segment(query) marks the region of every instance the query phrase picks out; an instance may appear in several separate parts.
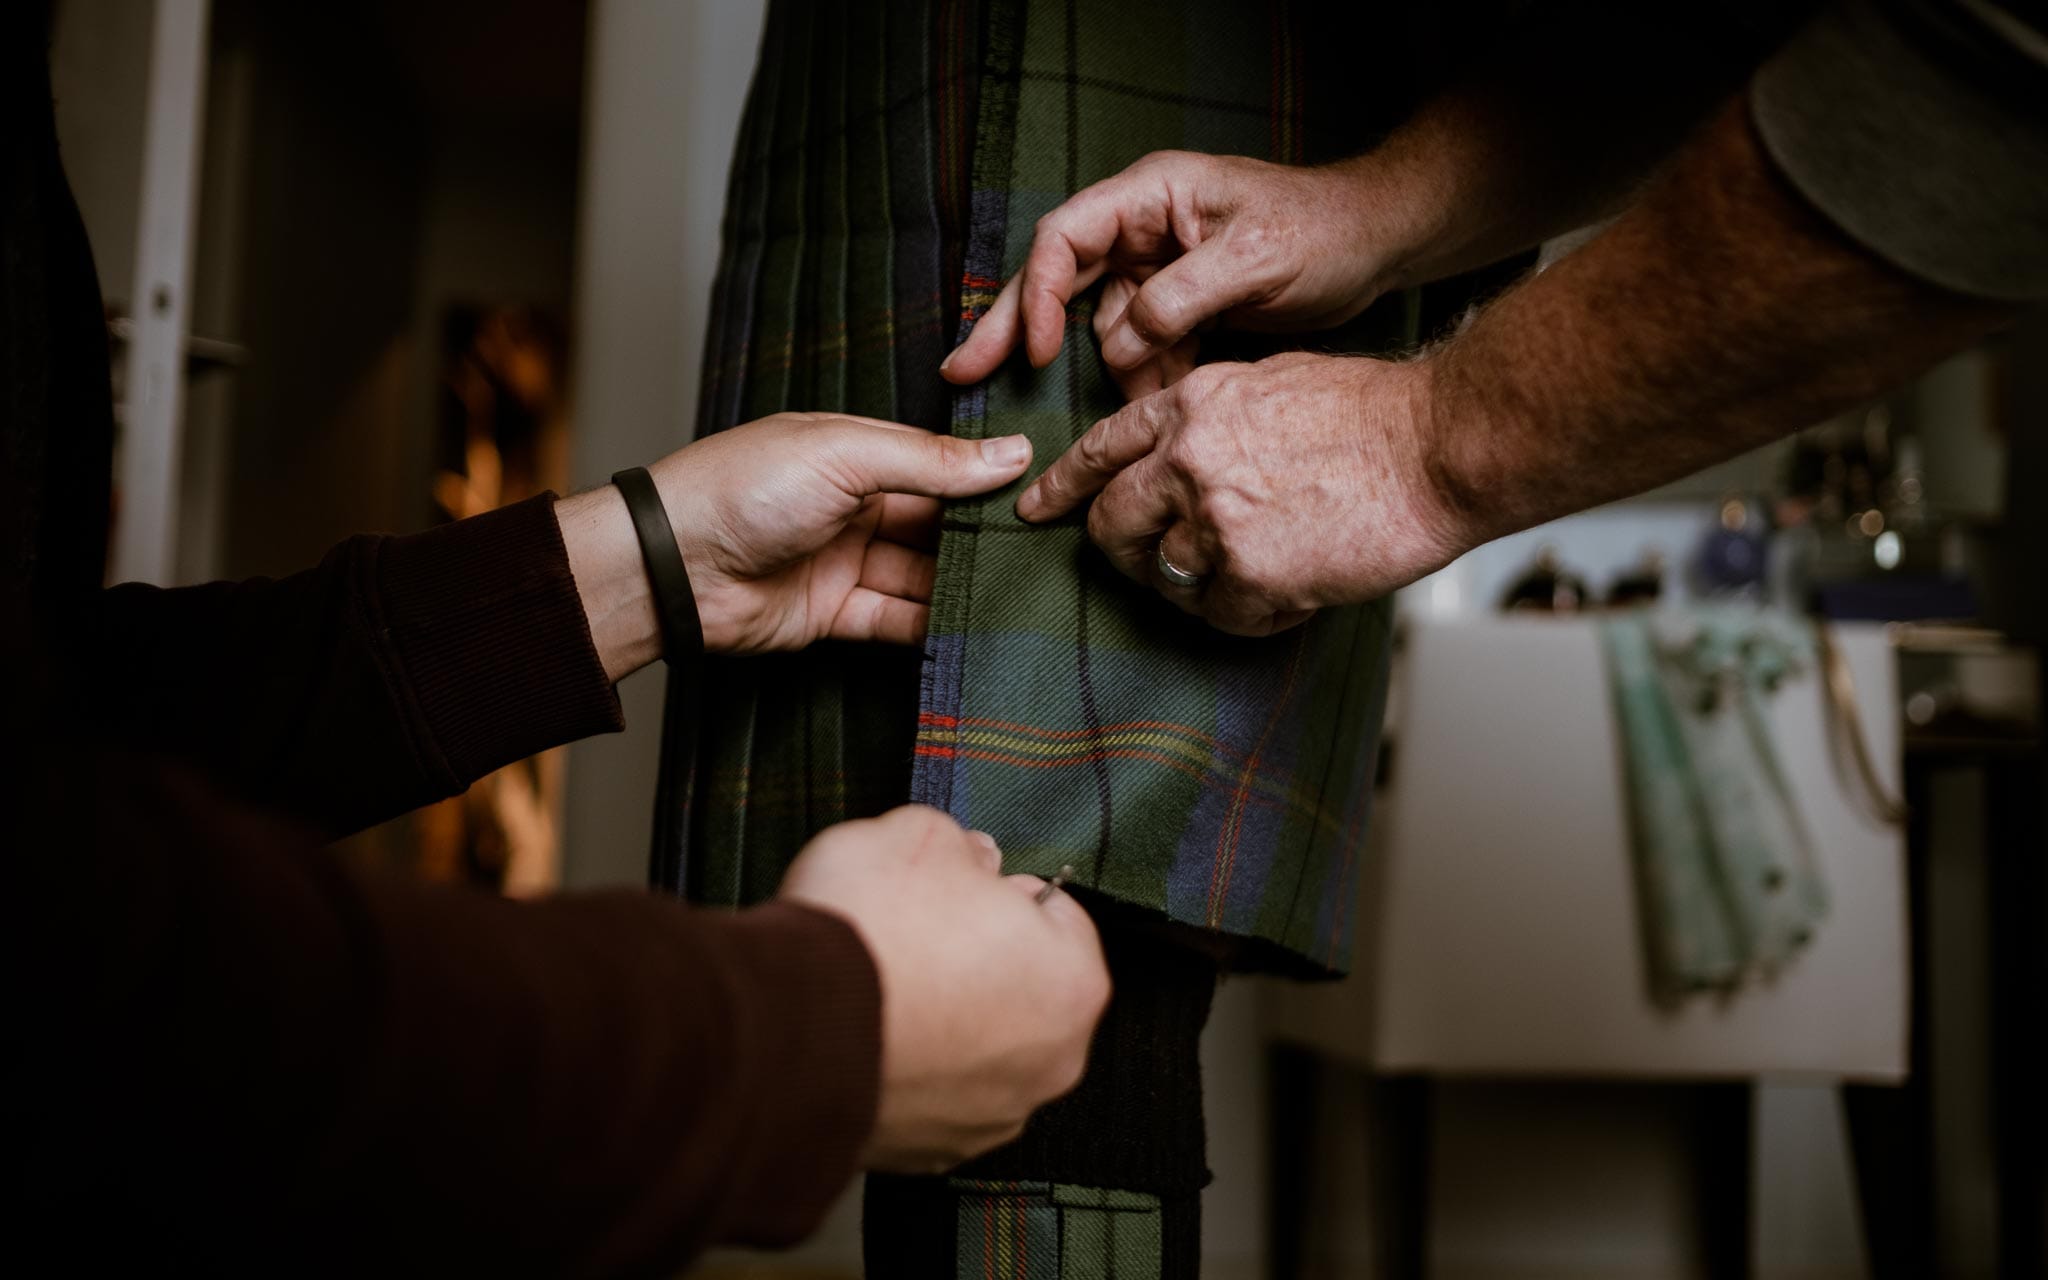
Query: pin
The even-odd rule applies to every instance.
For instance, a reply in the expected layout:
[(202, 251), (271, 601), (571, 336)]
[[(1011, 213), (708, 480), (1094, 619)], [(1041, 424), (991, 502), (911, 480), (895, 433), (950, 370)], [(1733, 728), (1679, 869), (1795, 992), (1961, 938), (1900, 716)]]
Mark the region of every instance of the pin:
[(1074, 868), (1070, 863), (1060, 867), (1038, 892), (1034, 898), (1037, 903), (1042, 904), (1064, 885), (1074, 872)]

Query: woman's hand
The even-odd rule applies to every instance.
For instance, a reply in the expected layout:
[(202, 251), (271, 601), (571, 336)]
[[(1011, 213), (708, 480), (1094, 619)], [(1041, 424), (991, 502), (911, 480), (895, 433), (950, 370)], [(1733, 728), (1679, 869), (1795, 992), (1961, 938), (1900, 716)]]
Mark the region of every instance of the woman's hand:
[[(842, 415), (784, 413), (694, 442), (650, 467), (689, 572), (708, 651), (734, 653), (798, 649), (823, 638), (915, 644), (923, 637), (928, 614), (940, 498), (970, 496), (1014, 481), (1030, 464), (1030, 443), (1022, 435), (975, 442), (934, 435), (910, 427)], [(660, 639), (641, 554), (620, 494), (609, 486), (559, 502), (556, 510), (598, 654), (614, 681), (660, 655)]]
[(878, 1116), (866, 1157), (870, 1168), (912, 1173), (939, 1171), (1016, 1137), (1035, 1108), (1073, 1089), (1083, 1073), (1091, 1037), (1111, 991), (1096, 928), (1076, 900), (1059, 891), (1037, 901), (1045, 882), (1030, 875), (1000, 875), (1001, 853), (990, 836), (965, 831), (945, 813), (921, 806), (904, 806), (878, 818), (842, 823), (816, 835), (788, 870), (777, 897), (833, 912), (854, 924), (874, 960), (882, 992), (881, 1083)]

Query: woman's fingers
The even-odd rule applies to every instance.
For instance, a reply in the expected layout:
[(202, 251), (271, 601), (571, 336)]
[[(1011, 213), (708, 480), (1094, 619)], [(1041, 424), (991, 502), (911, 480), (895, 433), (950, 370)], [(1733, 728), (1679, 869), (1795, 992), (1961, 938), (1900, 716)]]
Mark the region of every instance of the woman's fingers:
[(942, 504), (938, 499), (915, 494), (889, 493), (880, 496), (881, 512), (875, 532), (875, 537), (927, 551), (936, 550), (939, 538)]
[(829, 463), (844, 491), (859, 498), (888, 493), (917, 494), (934, 497), (963, 497), (983, 493), (1015, 479), (1029, 467), (1032, 451), (1030, 441), (1021, 434), (979, 441), (902, 429), (892, 430), (850, 420), (836, 427), (819, 430), (820, 461)]
[(837, 612), (827, 633), (829, 638), (857, 642), (872, 642), (914, 646), (924, 641), (930, 611), (927, 605), (858, 586), (848, 593)]
[(935, 556), (897, 543), (878, 539), (867, 543), (858, 585), (880, 593), (916, 602), (928, 602), (934, 586), (937, 562)]

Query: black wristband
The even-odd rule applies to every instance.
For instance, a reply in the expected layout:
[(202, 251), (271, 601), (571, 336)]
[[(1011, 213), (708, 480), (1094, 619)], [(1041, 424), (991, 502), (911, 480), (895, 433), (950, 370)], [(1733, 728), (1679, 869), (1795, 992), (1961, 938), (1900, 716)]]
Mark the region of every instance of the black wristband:
[(636, 467), (613, 474), (612, 483), (622, 494), (632, 519), (650, 582), (651, 592), (664, 644), (664, 658), (672, 665), (698, 657), (704, 648), (702, 624), (686, 568), (669, 518), (650, 474), (643, 468)]

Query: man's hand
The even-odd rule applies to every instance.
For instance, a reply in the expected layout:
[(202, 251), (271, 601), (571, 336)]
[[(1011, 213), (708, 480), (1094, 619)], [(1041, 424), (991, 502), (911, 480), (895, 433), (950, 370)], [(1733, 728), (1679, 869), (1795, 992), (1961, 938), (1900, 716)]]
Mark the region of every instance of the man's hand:
[[(838, 415), (783, 413), (702, 439), (650, 467), (677, 536), (710, 651), (736, 653), (797, 649), (824, 638), (914, 644), (925, 634), (940, 498), (978, 494), (1015, 480), (1030, 464), (1030, 444), (1023, 435), (976, 442), (939, 436), (896, 424)], [(615, 680), (659, 656), (660, 640), (638, 547), (621, 497), (609, 486), (558, 503), (557, 513), (593, 637), (608, 674)]]
[(1016, 1137), (1035, 1108), (1071, 1090), (1080, 1081), (1090, 1039), (1109, 997), (1110, 982), (1094, 925), (1072, 897), (1056, 892), (1042, 904), (1033, 900), (1044, 882), (1035, 876), (1000, 876), (1001, 853), (986, 834), (967, 832), (938, 810), (909, 805), (876, 819), (843, 823), (817, 835), (789, 869), (778, 896), (839, 914), (853, 924), (867, 945), (880, 977), (883, 1010), (881, 1099), (867, 1158), (870, 1167), (899, 1172), (937, 1172)]
[[(1098, 422), (1020, 496), (1016, 511), (1027, 521), (1051, 520), (1096, 496), (1087, 521), (1090, 535), (1126, 575), (1153, 586), (1185, 610), (1237, 635), (1266, 635), (1300, 623), (1321, 607), (1376, 598), (1449, 562), (1479, 540), (1443, 493), (1432, 441), (1430, 381), (1425, 364), (1291, 353), (1250, 364), (1212, 364)], [(1158, 573), (1158, 557), (1203, 579), (1196, 587), (1175, 587)]]
[(1060, 349), (1068, 303), (1102, 276), (1110, 276), (1097, 320), (1104, 361), (1134, 396), (1158, 388), (1192, 365), (1194, 333), (1213, 319), (1247, 330), (1298, 331), (1332, 328), (1360, 313), (1382, 289), (1392, 251), (1405, 242), (1389, 205), (1370, 188), (1367, 168), (1355, 163), (1310, 169), (1224, 156), (1164, 151), (1145, 157), (1121, 173), (1081, 191), (1038, 222), (1029, 257), (941, 371), (954, 383), (971, 384), (991, 374), (1021, 341), (1034, 367), (1047, 366)]

